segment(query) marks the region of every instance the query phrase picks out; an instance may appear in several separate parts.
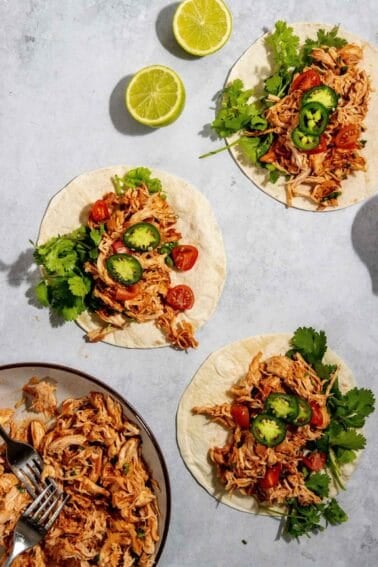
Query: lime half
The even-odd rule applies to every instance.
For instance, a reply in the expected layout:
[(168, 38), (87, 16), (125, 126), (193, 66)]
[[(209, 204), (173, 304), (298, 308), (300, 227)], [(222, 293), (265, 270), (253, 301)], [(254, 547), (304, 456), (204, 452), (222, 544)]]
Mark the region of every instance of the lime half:
[(232, 17), (230, 11), (222, 0), (184, 0), (177, 8), (173, 20), (173, 30), (175, 38), (181, 47), (190, 54), (201, 56), (209, 55), (217, 51), (226, 43), (230, 36), (232, 29)]
[(185, 89), (183, 83), (177, 73), (168, 67), (158, 65), (154, 65), (140, 69), (132, 78), (126, 89), (125, 102), (128, 110), (135, 120), (145, 125), (152, 127), (159, 127), (168, 125), (178, 118), (184, 108), (185, 100)]

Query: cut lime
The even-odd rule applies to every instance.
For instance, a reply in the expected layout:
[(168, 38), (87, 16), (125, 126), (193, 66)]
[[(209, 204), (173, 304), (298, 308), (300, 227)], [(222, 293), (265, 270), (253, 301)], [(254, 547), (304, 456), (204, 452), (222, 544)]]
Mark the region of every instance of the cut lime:
[(230, 36), (232, 29), (232, 17), (230, 11), (222, 0), (185, 0), (177, 7), (173, 20), (173, 30), (175, 38), (181, 47), (188, 53), (199, 56), (203, 56), (211, 54), (217, 51), (226, 43)]
[(126, 107), (135, 120), (150, 127), (157, 127), (166, 126), (176, 120), (183, 110), (185, 102), (185, 89), (182, 81), (175, 71), (167, 67), (158, 65), (141, 68), (133, 77), (127, 87), (125, 97)]

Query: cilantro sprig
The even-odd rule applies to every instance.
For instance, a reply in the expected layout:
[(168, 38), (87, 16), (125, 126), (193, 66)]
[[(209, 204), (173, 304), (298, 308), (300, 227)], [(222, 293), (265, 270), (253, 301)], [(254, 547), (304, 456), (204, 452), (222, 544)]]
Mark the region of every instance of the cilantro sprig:
[(328, 524), (337, 525), (347, 521), (348, 517), (334, 498), (324, 503), (305, 506), (300, 505), (296, 498), (289, 501), (289, 509), (285, 526), (285, 532), (289, 535), (296, 538), (316, 532), (323, 531)]
[(44, 244), (35, 247), (34, 258), (37, 265), (43, 266), (44, 276), (35, 288), (37, 300), (44, 306), (49, 307), (66, 320), (75, 320), (87, 307), (92, 286), (92, 278), (85, 272), (83, 266), (88, 259), (95, 260), (98, 254), (97, 245), (101, 237), (102, 228), (95, 230), (83, 226), (68, 234), (51, 238)]
[(308, 506), (301, 506), (297, 499), (290, 499), (286, 525), (286, 533), (294, 537), (308, 535), (312, 532), (322, 531), (329, 524), (335, 525), (347, 521), (347, 516), (335, 499), (328, 500), (331, 477), (339, 488), (345, 489), (342, 472), (342, 466), (355, 461), (359, 451), (365, 448), (366, 440), (361, 430), (365, 423), (367, 417), (374, 411), (375, 397), (372, 391), (366, 388), (359, 388), (355, 387), (342, 394), (336, 376), (338, 366), (325, 364), (323, 360), (327, 350), (327, 338), (324, 331), (317, 331), (311, 327), (300, 327), (294, 333), (290, 341), (291, 348), (286, 354), (291, 357), (298, 353), (311, 365), (323, 381), (323, 391), (329, 387), (330, 379), (334, 379), (332, 388), (327, 401), (327, 408), (330, 419), (329, 424), (320, 437), (308, 444), (308, 449), (321, 451), (327, 455), (327, 464), (326, 469), (320, 472), (313, 472), (305, 478), (305, 486), (322, 499), (321, 503)]

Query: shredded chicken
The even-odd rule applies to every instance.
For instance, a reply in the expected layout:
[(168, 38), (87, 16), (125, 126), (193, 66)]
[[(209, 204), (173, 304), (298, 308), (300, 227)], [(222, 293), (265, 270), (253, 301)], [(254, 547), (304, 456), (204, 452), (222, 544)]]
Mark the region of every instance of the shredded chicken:
[[(323, 394), (323, 383), (312, 367), (297, 353), (292, 359), (282, 355), (272, 356), (264, 361), (260, 352), (252, 359), (247, 374), (229, 389), (229, 394), (233, 397), (232, 401), (220, 405), (191, 408), (194, 414), (201, 414), (226, 428), (229, 433), (224, 447), (210, 447), (208, 456), (215, 467), (217, 476), (224, 485), (227, 491), (238, 491), (243, 494), (252, 496), (264, 505), (285, 505), (290, 498), (297, 498), (300, 504), (304, 506), (322, 501), (317, 495), (306, 487), (301, 465), (302, 458), (308, 453), (308, 443), (319, 438), (329, 423), (329, 415), (326, 408), (326, 404), (330, 388)], [(295, 394), (312, 405), (316, 404), (317, 410), (322, 416), (322, 422), (315, 426), (310, 423), (300, 426), (287, 428), (285, 439), (273, 448), (259, 443), (248, 428), (241, 428), (233, 418), (232, 411), (234, 404), (241, 404), (248, 409), (251, 420), (263, 411), (265, 399), (272, 393)], [(274, 486), (267, 488), (260, 482), (273, 465), (280, 465), (280, 478)], [(336, 372), (330, 381), (332, 385)]]
[(179, 349), (187, 349), (198, 345), (191, 322), (177, 322), (179, 311), (171, 308), (165, 300), (171, 283), (170, 268), (165, 262), (165, 256), (155, 249), (142, 252), (130, 251), (123, 246), (123, 253), (132, 253), (141, 264), (143, 271), (141, 279), (131, 287), (124, 286), (112, 279), (106, 267), (106, 260), (117, 251), (117, 244), (122, 244), (122, 235), (128, 227), (135, 223), (146, 222), (153, 224), (160, 231), (161, 245), (177, 242), (181, 237), (181, 233), (176, 229), (177, 216), (165, 198), (159, 193), (150, 194), (146, 185), (135, 188), (129, 188), (121, 197), (112, 192), (104, 195), (103, 199), (110, 213), (110, 217), (104, 224), (89, 218), (88, 225), (92, 228), (99, 228), (100, 223), (105, 227), (99, 245), (99, 254), (96, 262), (86, 262), (85, 270), (92, 275), (94, 282), (93, 296), (99, 300), (100, 305), (95, 312), (100, 325), (95, 330), (88, 332), (87, 339), (91, 342), (99, 341), (114, 330), (127, 328), (132, 323), (142, 323), (153, 320), (157, 327), (162, 331), (173, 346)]
[[(158, 531), (159, 513), (156, 496), (157, 484), (152, 478), (142, 456), (142, 442), (138, 427), (124, 417), (121, 405), (110, 396), (95, 391), (82, 398), (64, 400), (58, 413), (56, 400), (46, 412), (45, 399), (46, 389), (34, 387), (46, 382), (33, 377), (23, 390), (27, 392), (32, 384), (33, 408), (43, 409), (49, 424), (36, 419), (18, 423), (11, 418), (13, 411), (2, 410), (2, 415), (9, 418), (13, 437), (27, 441), (38, 449), (44, 460), (43, 477), (52, 477), (65, 492), (69, 494), (69, 499), (54, 526), (48, 533), (41, 544), (22, 554), (14, 563), (14, 567), (89, 567), (95, 565), (106, 567), (120, 567), (129, 566), (152, 567), (159, 535)], [(9, 551), (13, 529), (18, 518), (30, 499), (16, 477), (6, 468), (4, 445), (0, 445), (0, 546)]]
[[(260, 158), (260, 162), (273, 164), (278, 170), (290, 175), (286, 185), (286, 198), (288, 206), (292, 206), (293, 198), (300, 196), (310, 200), (320, 209), (337, 206), (339, 197), (343, 189), (342, 183), (355, 171), (365, 171), (366, 161), (359, 151), (364, 147), (361, 138), (364, 131), (364, 120), (367, 113), (370, 94), (372, 90), (370, 79), (365, 71), (360, 69), (359, 65), (363, 57), (363, 50), (355, 44), (348, 44), (341, 48), (314, 48), (311, 54), (313, 63), (304, 70), (314, 69), (321, 76), (321, 83), (334, 89), (339, 97), (337, 107), (331, 115), (327, 126), (322, 135), (321, 153), (308, 153), (297, 149), (292, 140), (291, 133), (297, 125), (302, 93), (299, 89), (291, 91), (281, 99), (269, 97), (274, 104), (265, 112), (269, 127), (263, 132), (247, 132), (246, 135), (264, 135), (274, 130), (275, 139), (271, 147), (265, 155)], [(357, 134), (348, 148), (339, 146), (336, 138), (341, 129), (348, 126), (357, 127)]]

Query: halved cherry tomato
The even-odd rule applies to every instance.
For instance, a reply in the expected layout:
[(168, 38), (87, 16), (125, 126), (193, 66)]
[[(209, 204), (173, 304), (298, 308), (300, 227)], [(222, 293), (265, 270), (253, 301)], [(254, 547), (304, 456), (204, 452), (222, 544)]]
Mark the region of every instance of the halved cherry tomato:
[(192, 268), (196, 261), (198, 257), (198, 250), (195, 246), (189, 245), (178, 245), (172, 249), (172, 255), (176, 268), (181, 271), (186, 271)]
[(302, 458), (303, 464), (311, 471), (318, 472), (323, 469), (326, 465), (327, 457), (326, 453), (318, 451), (314, 451), (310, 453)]
[(95, 202), (92, 206), (90, 212), (90, 216), (94, 222), (100, 222), (106, 220), (110, 217), (110, 212), (107, 204), (107, 202), (101, 199), (96, 201)]
[(290, 91), (299, 90), (303, 92), (308, 90), (313, 87), (317, 86), (321, 84), (321, 79), (320, 75), (317, 71), (313, 69), (308, 70), (303, 72), (296, 77), (291, 84)]
[(115, 299), (118, 301), (126, 301), (134, 298), (138, 295), (139, 291), (139, 287), (138, 284), (132, 284), (132, 285), (125, 287), (127, 286), (117, 286), (115, 294)]
[(266, 469), (265, 477), (261, 478), (258, 483), (259, 487), (265, 490), (275, 487), (278, 484), (282, 468), (280, 464), (276, 464)]
[(336, 135), (334, 140), (336, 147), (344, 149), (354, 149), (358, 147), (357, 143), (360, 136), (360, 129), (357, 125), (353, 124), (349, 124), (342, 127), (341, 128)]
[(114, 252), (115, 253), (119, 254), (120, 253), (130, 253), (130, 251), (125, 245), (123, 241), (124, 240), (118, 239), (112, 243), (112, 248)]
[(250, 419), (248, 407), (242, 404), (235, 403), (231, 407), (231, 414), (236, 424), (240, 427), (247, 430), (250, 426)]
[(316, 402), (310, 402), (312, 413), (311, 417), (310, 424), (316, 427), (320, 428), (323, 426), (324, 418), (323, 414), (322, 409)]
[(194, 294), (191, 288), (185, 284), (181, 284), (169, 289), (166, 298), (167, 303), (172, 307), (177, 310), (182, 311), (189, 309), (193, 306), (194, 302)]
[(310, 150), (301, 150), (303, 151), (307, 154), (315, 154), (327, 151), (327, 140), (326, 136), (322, 135), (320, 138), (320, 143), (314, 148)]

